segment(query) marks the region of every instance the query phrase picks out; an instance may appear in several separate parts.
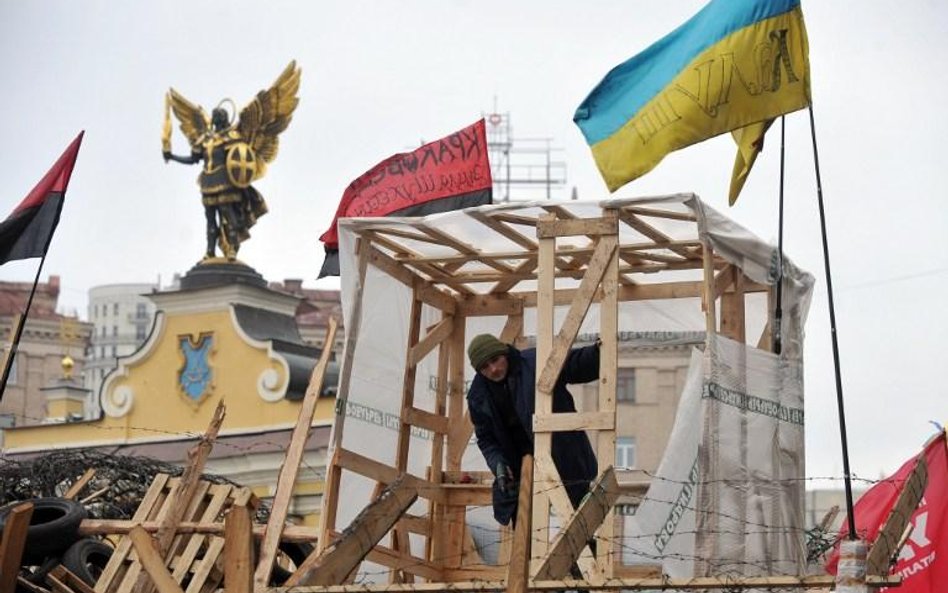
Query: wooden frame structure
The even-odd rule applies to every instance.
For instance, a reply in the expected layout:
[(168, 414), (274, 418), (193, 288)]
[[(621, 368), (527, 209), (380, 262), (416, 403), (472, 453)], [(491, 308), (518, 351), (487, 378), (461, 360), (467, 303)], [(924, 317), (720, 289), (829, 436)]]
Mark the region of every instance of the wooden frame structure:
[[(708, 334), (717, 332), (745, 343), (745, 294), (771, 292), (771, 285), (751, 279), (736, 263), (714, 252), (711, 238), (701, 232), (704, 205), (692, 194), (653, 199), (608, 201), (578, 209), (572, 204), (543, 203), (478, 209), (453, 214), (476, 226), (473, 241), (451, 231), (451, 220), (355, 219), (342, 223), (354, 239), (350, 246), (356, 254), (346, 350), (340, 381), (335, 429), (327, 475), (320, 539), (323, 550), (339, 537), (340, 484), (346, 471), (377, 482), (376, 492), (401, 476), (426, 504), (426, 513), (404, 513), (394, 525), (387, 546), (376, 540), (363, 557), (390, 570), (389, 583), (452, 583), (509, 578), (507, 567), (483, 564), (464, 525), (468, 506), (490, 506), (490, 474), (469, 471), (461, 463), (474, 431), (463, 404), (468, 320), (481, 317), (504, 317), (501, 340), (516, 344), (523, 336), (527, 311), (535, 310), (537, 362), (535, 441), (529, 537), (515, 537), (510, 557), (529, 562), (529, 581), (563, 579), (575, 561), (588, 583), (604, 583), (618, 576), (612, 547), (616, 482), (607, 469), (597, 483), (596, 510), (572, 507), (550, 456), (552, 433), (580, 429), (595, 431), (594, 447), (602, 470), (614, 464), (615, 447), (618, 310), (620, 302), (692, 299)], [(366, 299), (377, 297), (365, 288), (370, 266), (412, 291), (402, 378), (398, 426), (397, 445), (393, 460), (373, 459), (344, 446), (345, 414)], [(553, 415), (551, 393), (563, 363), (592, 305), (598, 307), (601, 366), (596, 410)], [(437, 358), (435, 405), (424, 409), (416, 405), (417, 367), (429, 355)], [(413, 429), (431, 433), (430, 461), (423, 476), (408, 471)], [(441, 312), (438, 322), (423, 328), (423, 306)], [(752, 344), (770, 345), (769, 323)], [(566, 527), (551, 539), (551, 515)], [(593, 534), (599, 543), (595, 557), (584, 543)], [(589, 532), (580, 540), (574, 531), (580, 525)], [(290, 584), (305, 585), (312, 581), (300, 578)], [(638, 576), (655, 576), (654, 569)]]

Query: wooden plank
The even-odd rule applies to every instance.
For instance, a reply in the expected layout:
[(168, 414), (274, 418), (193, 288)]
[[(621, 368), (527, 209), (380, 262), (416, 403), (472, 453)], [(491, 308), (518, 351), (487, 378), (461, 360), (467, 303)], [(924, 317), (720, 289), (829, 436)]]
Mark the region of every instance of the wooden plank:
[(443, 485), (448, 505), (451, 506), (466, 507), (471, 506), (489, 506), (492, 502), (491, 488), (489, 484), (478, 484), (456, 485)]
[(253, 552), (252, 518), (250, 511), (246, 505), (235, 505), (230, 510), (225, 519), (224, 556), (224, 588), (229, 593), (253, 593)]
[[(395, 468), (348, 450), (340, 448), (337, 452), (337, 462), (338, 466), (385, 484), (389, 484), (398, 479), (399, 473)], [(446, 503), (446, 496), (439, 485), (405, 473), (404, 481), (417, 491), (420, 497), (442, 503)]]
[(522, 314), (524, 307), (523, 299), (513, 298), (506, 294), (488, 294), (486, 295), (477, 295), (461, 298), (458, 302), (458, 312), (467, 317)]
[[(532, 591), (552, 592), (567, 589), (578, 589), (607, 591), (626, 590), (717, 590), (730, 591), (748, 589), (770, 589), (785, 588), (830, 590), (835, 587), (835, 575), (826, 575), (799, 577), (789, 576), (738, 577), (728, 575), (716, 577), (690, 577), (674, 578), (661, 576), (653, 578), (615, 578), (599, 583), (591, 583), (571, 579), (563, 580), (532, 581), (529, 586)], [(366, 583), (320, 587), (302, 587), (294, 589), (293, 593), (442, 593), (447, 590), (456, 593), (482, 593), (505, 590), (506, 582), (477, 579), (465, 582), (451, 582), (448, 588), (444, 582), (436, 581), (425, 583), (399, 584), (372, 584)], [(903, 582), (899, 576), (888, 575), (884, 577), (868, 575), (867, 582), (870, 588), (897, 587)], [(370, 554), (369, 560), (383, 564), (387, 559), (380, 555), (374, 557)], [(262, 593), (286, 593), (286, 588), (270, 588)], [(430, 569), (430, 574), (437, 574), (436, 569)]]
[[(553, 511), (565, 522), (573, 513), (574, 509), (550, 454), (548, 453), (539, 454), (534, 451), (534, 492), (536, 493), (542, 490), (548, 500), (548, 506), (552, 506)], [(534, 438), (544, 435), (549, 436), (549, 433), (541, 433)], [(542, 537), (548, 537), (548, 529)], [(534, 503), (536, 505), (536, 496)]]
[(926, 459), (923, 452), (917, 458), (916, 463), (905, 482), (897, 499), (871, 547), (867, 559), (866, 566), (868, 575), (884, 575), (888, 574), (892, 561), (898, 553), (903, 543), (901, 537), (909, 523), (923, 496), (928, 482), (928, 468)]
[(60, 586), (70, 593), (94, 593), (94, 589), (72, 572), (62, 565), (58, 565), (51, 570), (47, 575), (47, 580), (53, 580), (58, 588)]
[[(149, 533), (157, 532), (159, 525), (157, 521), (150, 521), (139, 523), (129, 520), (84, 519), (80, 525), (78, 532), (80, 536), (126, 535), (135, 525), (139, 525)], [(200, 534), (222, 536), (226, 533), (224, 523), (214, 522), (184, 521), (177, 526), (176, 532), (180, 534)], [(288, 525), (284, 527), (282, 540), (299, 543), (314, 543), (318, 538), (318, 529), (306, 526)], [(255, 538), (262, 538), (266, 526), (254, 524), (252, 532)]]
[(550, 354), (545, 360), (541, 371), (537, 377), (537, 392), (548, 394), (552, 392), (570, 348), (586, 315), (610, 261), (614, 254), (617, 236), (604, 236), (600, 240), (595, 253), (590, 261), (582, 281), (561, 328), (557, 334)]
[(408, 364), (412, 365), (416, 365), (453, 332), (453, 317), (449, 317), (444, 318), (428, 331), (424, 337), (419, 340), (410, 349), (408, 359)]
[(336, 318), (330, 317), (322, 353), (312, 372), (310, 379), (280, 472), (265, 534), (260, 546), (259, 558), (254, 577), (254, 588), (264, 588), (269, 583), (283, 528), (285, 524), (299, 467), (302, 460), (328, 363), (332, 352), (337, 326)]
[[(419, 558), (402, 555), (390, 548), (383, 546), (377, 545), (366, 555), (365, 560), (385, 566), (394, 571), (402, 571), (438, 584), (444, 590), (442, 569), (434, 563)], [(400, 585), (410, 591), (412, 587), (422, 585), (417, 583)], [(387, 584), (386, 587), (400, 587), (396, 584)], [(305, 589), (295, 588), (294, 593)], [(319, 590), (323, 590), (322, 586)]]
[(705, 313), (706, 329), (706, 334), (709, 339), (716, 331), (717, 326), (716, 321), (714, 289), (713, 254), (709, 241), (703, 244), (702, 256), (704, 275), (703, 283), (704, 285), (702, 305), (702, 309)]
[(6, 518), (0, 543), (0, 593), (14, 593), (20, 568), (28, 530), (33, 511), (33, 503), (25, 502), (12, 508)]
[[(538, 254), (536, 354), (537, 368), (544, 368), (553, 350), (554, 328), (555, 261), (556, 241), (555, 237), (539, 239)], [(538, 557), (531, 562), (531, 572), (539, 566), (539, 557), (544, 556), (548, 548), (550, 491), (555, 491), (563, 485), (557, 483), (551, 488), (544, 484), (535, 484), (531, 523), (537, 536), (532, 544), (533, 555)], [(534, 438), (535, 475), (546, 477), (550, 472), (544, 470), (542, 464), (551, 456), (551, 433), (539, 433)], [(537, 373), (537, 382), (535, 386), (535, 414), (548, 415), (552, 413), (552, 393), (542, 393), (539, 388), (540, 373)], [(540, 217), (541, 222), (548, 223), (556, 220), (555, 214), (547, 214)]]
[(63, 494), (63, 498), (70, 499), (70, 500), (75, 499), (81, 491), (95, 475), (96, 471), (94, 468), (88, 468), (78, 480), (70, 486), (70, 488)]
[[(457, 471), (461, 469), (461, 460), (467, 448), (470, 433), (467, 429), (473, 430), (469, 417), (465, 410), (465, 373), (468, 362), (465, 350), (466, 320), (458, 320), (455, 324), (455, 330), (448, 342), (448, 379), (447, 414), (450, 422), (459, 428), (459, 432), (452, 432), (447, 438), (447, 452), (444, 470)], [(466, 507), (446, 505), (443, 511), (443, 522), (439, 525), (438, 546), (433, 547), (431, 558), (439, 568), (459, 568), (463, 554), (463, 545), (466, 529)]]
[[(131, 538), (123, 538), (119, 542), (102, 572), (97, 580), (94, 588), (97, 593), (104, 593), (110, 590), (114, 581), (119, 575), (132, 548)], [(153, 509), (161, 498), (164, 489), (170, 479), (169, 474), (157, 474), (153, 480), (132, 518), (131, 523), (143, 522), (149, 519)], [(156, 533), (158, 526), (156, 522)]]
[(284, 587), (295, 587), (301, 585), (328, 585), (340, 583), (358, 566), (370, 551), (394, 525), (398, 519), (418, 498), (418, 492), (404, 478), (400, 477), (382, 492), (381, 496), (372, 502), (354, 519), (345, 533), (320, 554), (313, 554), (304, 561), (285, 583)]
[(615, 424), (614, 412), (577, 412), (573, 413), (555, 413), (548, 415), (533, 415), (533, 429), (534, 433), (585, 430), (614, 430)]
[(734, 278), (733, 291), (724, 293), (721, 297), (721, 333), (726, 336), (742, 344), (746, 342), (745, 311), (744, 277), (740, 270), (734, 269)]
[(534, 464), (532, 455), (526, 455), (522, 458), (520, 477), (520, 485), (518, 495), (518, 503), (511, 555), (507, 575), (507, 593), (527, 593), (530, 570), (532, 529), (533, 475)]
[[(179, 537), (187, 537), (187, 541), (180, 553), (176, 554), (173, 546), (171, 554), (165, 554), (167, 564), (174, 556), (174, 567), (172, 575), (176, 582), (182, 583), (189, 572), (192, 564), (204, 546), (204, 542), (207, 537), (203, 534), (179, 534)], [(209, 522), (215, 520), (220, 514), (233, 488), (229, 485), (212, 485), (203, 481), (204, 491), (199, 494), (201, 500), (209, 495), (210, 499), (198, 521), (202, 522)], [(191, 511), (192, 516), (197, 511)]]
[(172, 577), (165, 566), (163, 558), (157, 549), (155, 540), (144, 530), (137, 527), (130, 531), (129, 536), (136, 551), (144, 572), (150, 577), (150, 581), (160, 593), (184, 593), (178, 584)]
[(440, 435), (448, 434), (451, 429), (449, 421), (445, 416), (432, 413), (414, 407), (403, 410), (403, 416), (405, 421), (408, 425), (423, 428)]
[[(430, 462), (426, 478), (433, 483), (441, 483), (443, 479), (443, 472), (445, 465), (445, 450), (451, 425), (447, 418), (448, 378), (450, 362), (450, 335), (448, 340), (442, 342), (438, 350), (434, 410), (434, 415), (446, 420), (446, 433), (433, 433)], [(444, 507), (430, 500), (427, 503), (427, 515), (424, 519), (425, 551), (424, 556), (428, 561), (436, 557), (435, 552), (442, 545), (438, 540), (444, 533), (440, 526), (444, 520)], [(407, 524), (404, 516), (399, 525)], [(454, 332), (452, 323), (452, 336)], [(443, 317), (448, 316), (442, 313)]]
[(588, 236), (605, 235), (616, 235), (618, 231), (617, 220), (613, 217), (604, 217), (602, 218), (577, 218), (566, 220), (556, 220), (550, 223), (540, 223), (537, 227), (537, 236), (541, 239), (545, 238), (584, 235)]
[(637, 206), (626, 206), (622, 209), (640, 216), (662, 218), (690, 222), (697, 222), (697, 217), (692, 213), (668, 211), (652, 208)]
[[(160, 557), (167, 557), (172, 548), (172, 543), (176, 536), (175, 527), (184, 518), (190, 507), (201, 484), (200, 478), (225, 416), (225, 407), (221, 399), (216, 407), (210, 422), (201, 440), (188, 451), (188, 463), (179, 480), (173, 487), (168, 496), (170, 503), (166, 509), (154, 538), (156, 551)], [(132, 590), (136, 593), (150, 593), (158, 583), (151, 583), (145, 574), (140, 574)]]
[[(618, 354), (617, 335), (618, 337), (618, 258), (614, 255), (603, 277), (602, 286), (603, 296), (600, 307), (600, 335), (602, 339), (600, 346), (600, 365), (597, 408), (609, 421), (611, 425), (598, 431), (596, 438), (596, 448), (598, 464), (603, 464), (610, 459), (614, 465), (616, 446), (616, 401)], [(614, 513), (611, 506), (596, 533), (597, 543), (596, 573), (589, 576), (601, 580), (613, 576), (614, 568), (614, 556), (613, 551), (615, 530)], [(584, 548), (582, 555), (585, 563), (587, 552)]]
[(569, 574), (571, 566), (577, 561), (582, 551), (593, 537), (595, 531), (608, 515), (618, 496), (618, 485), (613, 468), (609, 466), (599, 477), (592, 486), (590, 493), (582, 502), (579, 507), (557, 536), (534, 578), (538, 580), (548, 580), (563, 579)]
[(509, 316), (498, 338), (502, 343), (509, 344), (513, 344), (522, 336), (523, 328), (523, 316), (522, 311), (518, 313)]
[(217, 563), (221, 558), (223, 552), (224, 542), (223, 538), (216, 537), (211, 539), (208, 545), (203, 558), (197, 564), (193, 571), (192, 578), (185, 593), (206, 593), (208, 590), (213, 591), (217, 588), (213, 578), (217, 569)]

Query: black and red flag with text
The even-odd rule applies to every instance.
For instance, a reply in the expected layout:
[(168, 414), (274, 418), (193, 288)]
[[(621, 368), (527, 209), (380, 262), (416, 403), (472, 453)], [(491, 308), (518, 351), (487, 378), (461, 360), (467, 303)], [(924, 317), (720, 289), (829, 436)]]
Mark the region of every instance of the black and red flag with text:
[(492, 203), (492, 181), (486, 139), (485, 123), (482, 119), (474, 124), (438, 140), (425, 144), (412, 152), (398, 153), (382, 161), (350, 183), (344, 193), (330, 228), (319, 237), (324, 245), (326, 255), (319, 277), (339, 274), (338, 245), (338, 219), (351, 217), (419, 216)]
[(53, 166), (26, 197), (19, 204), (7, 218), (0, 223), (0, 264), (10, 261), (44, 256), (59, 220), (65, 194), (75, 163), (84, 132), (81, 132), (66, 149)]

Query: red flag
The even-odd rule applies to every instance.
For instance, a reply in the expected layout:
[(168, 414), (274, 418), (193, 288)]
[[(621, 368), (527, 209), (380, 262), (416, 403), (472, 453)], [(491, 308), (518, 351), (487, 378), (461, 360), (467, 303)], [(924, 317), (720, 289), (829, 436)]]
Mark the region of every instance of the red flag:
[(41, 180), (4, 221), (0, 222), (0, 264), (15, 260), (44, 256), (59, 220), (65, 194), (77, 156), (84, 132), (80, 133)]
[(339, 275), (337, 219), (348, 217), (418, 216), (491, 203), (492, 186), (484, 119), (443, 138), (424, 145), (412, 152), (396, 154), (384, 160), (350, 183), (344, 193), (330, 227), (320, 238), (326, 248), (326, 258), (319, 276)]
[[(922, 500), (912, 517), (910, 523), (911, 533), (890, 573), (903, 577), (902, 586), (892, 590), (901, 593), (934, 593), (943, 591), (948, 579), (948, 485), (948, 455), (945, 433), (943, 433), (928, 442), (923, 452), (928, 466), (928, 483)], [(878, 483), (860, 498), (854, 509), (857, 536), (869, 542), (874, 542), (915, 464), (915, 459), (911, 459), (890, 477)], [(838, 546), (827, 562), (827, 570), (835, 575), (838, 559)], [(848, 537), (848, 524), (844, 522), (839, 535), (840, 539)]]

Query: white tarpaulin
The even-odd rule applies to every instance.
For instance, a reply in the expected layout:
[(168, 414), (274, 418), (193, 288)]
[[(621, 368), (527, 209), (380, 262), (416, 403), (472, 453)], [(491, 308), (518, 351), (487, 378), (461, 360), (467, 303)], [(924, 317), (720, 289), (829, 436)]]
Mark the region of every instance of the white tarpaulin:
[[(590, 202), (553, 202), (511, 203), (443, 213), (421, 218), (344, 219), (339, 221), (342, 296), (347, 345), (341, 375), (349, 378), (348, 389), (340, 390), (333, 444), (391, 466), (395, 463), (413, 290), (368, 262), (361, 282), (356, 242), (363, 237), (373, 238), (373, 247), (395, 259), (402, 255), (389, 242), (375, 240), (387, 232), (417, 259), (456, 253), (450, 244), (406, 238), (436, 231), (483, 254), (511, 253), (523, 246), (509, 234), (494, 232), (484, 221), (500, 221), (527, 237), (536, 238), (535, 220), (553, 208), (577, 218), (601, 217), (603, 208), (621, 208), (649, 224), (652, 231), (630, 223), (620, 224), (619, 248), (650, 244), (654, 247), (642, 249), (643, 262), (651, 258), (656, 263), (627, 272), (626, 284), (647, 285), (701, 280), (703, 270), (662, 263), (676, 260), (702, 242), (712, 245), (715, 255), (742, 268), (750, 281), (773, 286), (776, 250), (690, 194)], [(776, 396), (758, 391), (757, 384), (777, 382), (749, 362), (766, 354), (750, 347), (734, 361), (727, 346), (719, 345), (712, 350), (723, 363), (713, 376), (725, 402), (712, 398), (699, 399), (703, 409), (691, 412), (683, 403), (693, 395), (683, 395), (680, 414), (696, 414), (702, 440), (722, 445), (701, 450), (710, 466), (700, 468), (699, 476), (756, 474), (756, 467), (773, 461), (781, 475), (802, 476), (802, 439), (789, 429), (766, 433), (781, 442), (764, 460), (765, 449), (745, 446), (758, 434), (758, 418), (728, 402), (747, 394), (770, 402)], [(619, 340), (680, 335), (705, 331), (705, 318), (698, 296), (619, 302)], [(786, 316), (783, 326), (784, 360), (798, 360), (812, 278), (785, 260), (783, 306)], [(376, 483), (344, 471), (339, 493), (337, 525), (346, 526), (371, 499)], [(438, 353), (437, 347), (416, 366), (414, 407), (434, 411)], [(756, 343), (767, 322), (767, 294), (750, 292), (745, 296), (747, 340)], [(416, 428), (412, 434), (408, 472), (422, 478), (431, 464), (431, 433)], [(745, 524), (767, 523), (775, 515), (773, 495), (758, 503), (758, 489), (747, 493)], [(482, 332), (499, 333), (507, 320), (505, 316), (464, 317), (466, 340)], [(487, 470), (473, 440), (463, 458), (462, 470)], [(578, 334), (593, 337), (599, 329), (599, 305), (593, 304)], [(459, 257), (458, 269), (473, 276), (497, 272), (475, 258), (466, 263)], [(508, 293), (521, 296), (535, 291), (537, 281), (527, 275), (511, 283)], [(421, 328), (429, 328), (442, 319), (442, 312), (424, 304)], [(588, 248), (591, 239), (579, 236), (558, 240), (557, 248)], [(675, 481), (686, 480), (697, 456), (693, 450), (683, 466), (676, 465)], [(525, 310), (523, 336), (536, 335), (535, 309)], [(496, 280), (467, 284), (465, 289), (484, 295), (496, 285)], [(779, 404), (802, 410), (802, 390), (793, 388), (792, 405), (780, 399)], [(761, 541), (760, 545), (787, 555), (790, 544)], [(579, 286), (580, 279), (557, 278), (557, 289)], [(489, 513), (480, 513), (483, 523), (476, 530), (495, 530)], [(419, 501), (411, 512), (424, 513), (426, 506)], [(565, 316), (568, 306), (556, 309), (558, 318)], [(710, 498), (716, 504), (732, 505), (732, 501)], [(709, 406), (721, 409), (721, 414), (707, 414)], [(724, 371), (737, 364), (736, 376)], [(611, 460), (600, 460), (601, 469), (611, 464)], [(792, 511), (786, 521), (799, 520)], [(707, 372), (697, 388), (707, 384)], [(655, 247), (657, 233), (663, 245)], [(423, 266), (413, 272), (423, 276)], [(802, 435), (802, 425), (792, 428)], [(468, 367), (466, 380), (474, 374)], [(450, 284), (441, 289), (450, 294)], [(362, 577), (371, 578), (371, 568)], [(522, 260), (511, 259), (511, 267)]]

